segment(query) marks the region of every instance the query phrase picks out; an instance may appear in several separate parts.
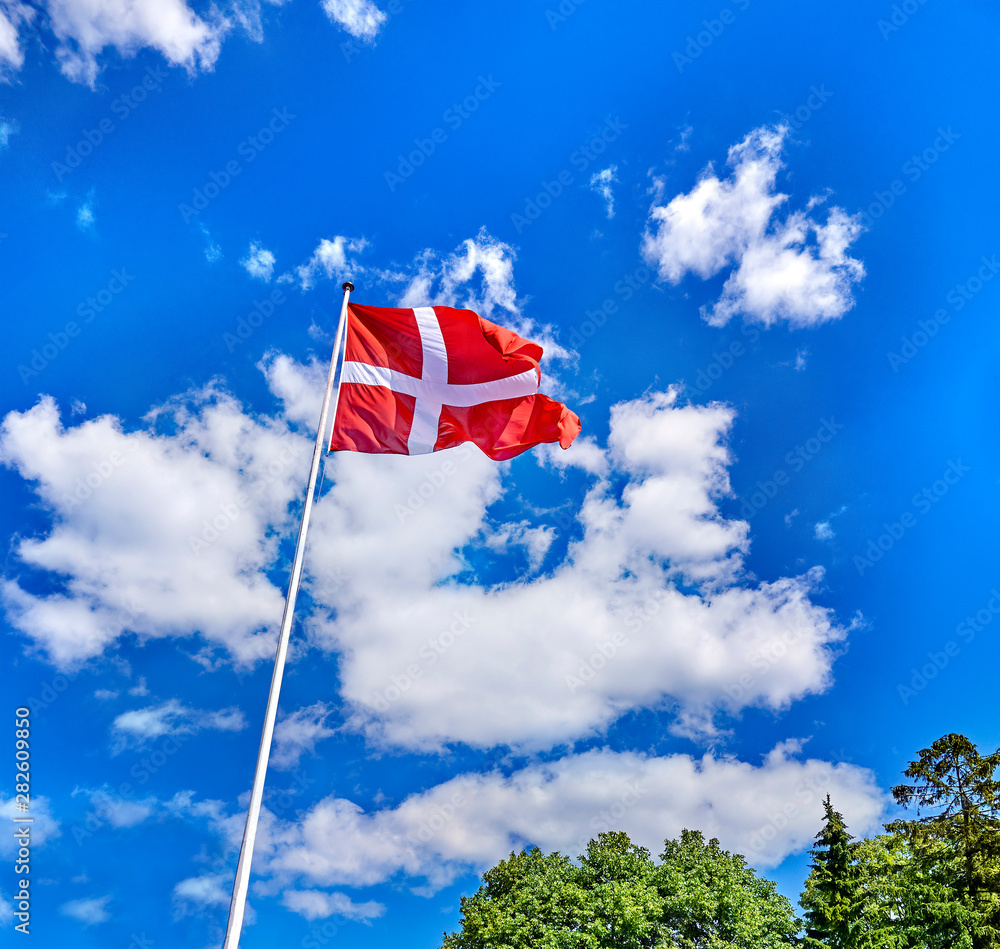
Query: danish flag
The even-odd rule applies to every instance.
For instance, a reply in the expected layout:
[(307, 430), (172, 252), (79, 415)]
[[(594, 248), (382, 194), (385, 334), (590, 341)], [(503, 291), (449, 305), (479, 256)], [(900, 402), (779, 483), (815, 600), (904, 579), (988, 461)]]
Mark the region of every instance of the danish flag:
[(467, 310), (448, 307), (379, 308), (349, 302), (344, 362), (341, 371), (339, 401), (329, 449), (370, 453), (423, 454), (471, 441), (493, 460), (507, 460), (540, 443), (557, 441), (565, 450), (581, 430), (579, 418), (563, 404), (539, 393), (541, 347)]

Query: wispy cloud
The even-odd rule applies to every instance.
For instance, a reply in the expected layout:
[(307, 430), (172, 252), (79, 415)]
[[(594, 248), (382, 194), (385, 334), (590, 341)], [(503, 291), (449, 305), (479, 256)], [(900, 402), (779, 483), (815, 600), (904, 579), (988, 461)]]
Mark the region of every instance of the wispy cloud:
[(83, 231), (93, 230), (96, 220), (94, 209), (96, 203), (94, 192), (92, 189), (88, 194), (84, 202), (78, 205), (76, 215), (76, 223), (78, 228)]
[(272, 276), (276, 261), (275, 255), (255, 242), (251, 242), (247, 255), (240, 262), (250, 275), (265, 282), (269, 282)]
[(334, 730), (327, 727), (326, 722), (332, 709), (321, 701), (310, 706), (302, 708), (278, 721), (274, 733), (274, 745), (270, 760), (271, 766), (278, 770), (290, 770), (296, 768), (303, 754), (312, 753), (318, 741), (336, 734)]
[(70, 917), (87, 926), (99, 924), (108, 921), (111, 917), (106, 907), (111, 899), (110, 895), (101, 897), (72, 900), (59, 907), (62, 914)]
[(592, 175), (590, 182), (590, 188), (603, 197), (605, 201), (607, 219), (614, 218), (613, 193), (610, 185), (616, 181), (617, 165), (612, 165)]
[(243, 715), (239, 708), (233, 707), (217, 711), (204, 711), (186, 706), (174, 698), (161, 704), (123, 713), (115, 718), (112, 728), (116, 740), (113, 751), (117, 753), (128, 747), (139, 747), (156, 738), (175, 735), (190, 735), (202, 730), (240, 731), (247, 725)]
[(221, 246), (213, 240), (209, 231), (205, 224), (201, 222), (200, 229), (205, 239), (205, 244), (204, 251), (206, 259), (209, 263), (214, 263), (223, 256)]
[(383, 916), (386, 906), (374, 901), (356, 903), (345, 894), (338, 892), (327, 892), (316, 890), (291, 890), (284, 893), (282, 901), (286, 907), (310, 920), (336, 916), (358, 921), (366, 921)]
[[(10, 137), (20, 131), (17, 121), (0, 118), (0, 148), (4, 148), (8, 147)], [(0, 12), (1, 17), (3, 12)]]
[(323, 0), (322, 7), (331, 21), (340, 25), (346, 32), (360, 39), (373, 41), (388, 15), (370, 0)]
[(303, 292), (310, 290), (321, 276), (330, 279), (350, 279), (361, 267), (353, 255), (359, 254), (370, 246), (365, 237), (353, 239), (338, 234), (332, 239), (321, 239), (316, 249), (307, 261), (295, 269), (294, 274), (286, 273), (279, 276), (279, 282), (291, 282), (297, 279)]

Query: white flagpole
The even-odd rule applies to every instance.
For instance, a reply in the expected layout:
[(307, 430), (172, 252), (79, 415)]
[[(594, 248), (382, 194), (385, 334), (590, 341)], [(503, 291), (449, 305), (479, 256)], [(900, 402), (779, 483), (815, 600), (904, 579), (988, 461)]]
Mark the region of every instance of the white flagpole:
[(336, 402), (333, 398), (336, 369), (345, 331), (349, 294), (355, 288), (349, 281), (342, 286), (344, 294), (310, 470), (306, 494), (276, 651), (274, 666), (244, 834), (234, 884), (224, 949), (238, 949), (243, 921), (255, 839), (287, 650), (304, 558), (306, 538), (320, 462), (327, 445), (325, 436), (331, 402), (336, 413)]

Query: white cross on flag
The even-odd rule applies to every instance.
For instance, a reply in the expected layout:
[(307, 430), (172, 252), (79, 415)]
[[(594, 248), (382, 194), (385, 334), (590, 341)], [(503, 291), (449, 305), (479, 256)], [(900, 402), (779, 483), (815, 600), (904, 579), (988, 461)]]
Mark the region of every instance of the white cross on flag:
[(542, 347), (484, 319), (471, 310), (439, 306), (408, 309), (378, 308), (349, 302), (345, 355), (341, 375), (340, 396), (329, 449), (370, 453), (422, 454), (472, 442), (495, 460), (506, 460), (542, 442), (558, 442), (567, 449), (581, 429), (579, 418), (563, 404), (538, 393)]

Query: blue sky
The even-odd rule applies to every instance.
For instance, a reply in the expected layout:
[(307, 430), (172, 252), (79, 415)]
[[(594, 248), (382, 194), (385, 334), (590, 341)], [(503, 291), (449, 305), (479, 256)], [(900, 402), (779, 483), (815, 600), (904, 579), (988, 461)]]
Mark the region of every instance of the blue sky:
[[(331, 456), (317, 507), (265, 800), (243, 946), (435, 946), (484, 869), (525, 843), (576, 854), (598, 830), (623, 829), (654, 851), (687, 825), (717, 836), (797, 898), (827, 792), (859, 835), (894, 814), (888, 791), (916, 751), (951, 730), (995, 750), (998, 574), (996, 314), (1000, 290), (995, 104), (998, 12), (987, 1), (811, 4), (780, 2), (432, 4), (406, 0), (209, 4), (69, 0), (0, 4), (0, 243), (6, 336), (0, 459), (7, 551), (3, 572), (3, 695), (32, 709), (32, 931), (38, 946), (220, 946), (315, 423), (344, 278), (363, 304), (468, 306), (546, 346), (544, 389), (580, 414), (584, 432), (568, 452), (546, 447), (499, 465), (465, 449), (419, 458)], [(6, 871), (0, 920), (11, 928), (13, 870)], [(0, 807), (14, 818), (13, 784), (2, 786)]]

